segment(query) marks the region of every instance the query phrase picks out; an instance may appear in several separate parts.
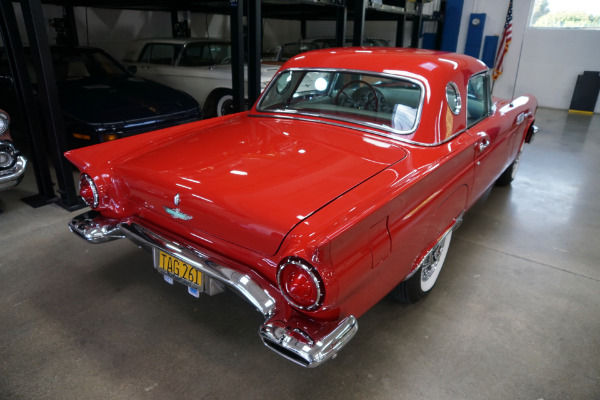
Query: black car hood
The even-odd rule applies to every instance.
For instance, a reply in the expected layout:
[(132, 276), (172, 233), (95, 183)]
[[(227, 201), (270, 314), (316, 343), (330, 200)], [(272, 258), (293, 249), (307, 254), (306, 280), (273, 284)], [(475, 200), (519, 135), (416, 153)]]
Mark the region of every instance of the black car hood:
[(78, 120), (92, 124), (107, 124), (158, 117), (199, 109), (198, 103), (189, 95), (161, 84), (133, 76), (124, 76), (111, 79), (83, 78), (74, 79), (58, 82), (59, 95), (63, 112)]

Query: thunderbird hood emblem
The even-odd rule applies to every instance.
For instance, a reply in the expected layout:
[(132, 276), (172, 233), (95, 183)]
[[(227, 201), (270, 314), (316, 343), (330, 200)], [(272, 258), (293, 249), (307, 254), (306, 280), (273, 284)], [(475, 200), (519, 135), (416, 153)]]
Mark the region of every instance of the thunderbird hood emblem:
[(164, 210), (172, 217), (175, 219), (180, 219), (186, 221), (191, 220), (193, 217), (182, 212), (180, 209), (176, 208), (171, 208), (164, 206), (163, 205)]

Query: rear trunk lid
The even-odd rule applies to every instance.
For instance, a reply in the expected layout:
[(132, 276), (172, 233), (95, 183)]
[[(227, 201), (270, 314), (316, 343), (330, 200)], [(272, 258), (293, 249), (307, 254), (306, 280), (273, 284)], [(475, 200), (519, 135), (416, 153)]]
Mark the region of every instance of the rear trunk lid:
[(406, 152), (396, 145), (344, 128), (312, 122), (267, 118), (249, 117), (240, 115), (224, 119), (224, 123), (159, 144), (153, 143), (147, 152), (133, 156), (115, 167), (115, 176), (127, 182), (130, 199), (141, 207), (152, 209), (163, 218), (171, 218), (200, 235), (210, 235), (266, 255), (275, 254), (285, 236), (293, 227), (330, 202), (404, 157)]

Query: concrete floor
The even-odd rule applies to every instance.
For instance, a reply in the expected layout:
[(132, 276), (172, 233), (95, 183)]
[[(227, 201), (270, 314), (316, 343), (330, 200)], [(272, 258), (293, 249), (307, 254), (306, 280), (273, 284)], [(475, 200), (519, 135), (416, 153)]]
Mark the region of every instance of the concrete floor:
[(540, 109), (536, 118), (541, 130), (534, 143), (526, 147), (519, 175), (510, 188), (493, 188), (467, 215), (461, 228), (455, 233), (446, 263), (435, 290), (420, 303), (407, 307), (385, 299), (359, 319), (359, 333), (337, 357), (316, 370), (303, 369), (279, 357), (261, 343), (256, 333), (262, 317), (247, 304), (230, 293), (197, 299), (188, 295), (183, 285), (168, 286), (151, 266), (151, 256), (126, 240), (91, 246), (67, 231), (66, 224), (72, 214), (53, 204), (35, 210), (18, 200), (36, 192), (32, 171), (20, 187), (0, 193), (0, 299), (0, 399), (523, 399), (600, 399), (600, 158), (600, 116), (572, 116), (563, 111)]

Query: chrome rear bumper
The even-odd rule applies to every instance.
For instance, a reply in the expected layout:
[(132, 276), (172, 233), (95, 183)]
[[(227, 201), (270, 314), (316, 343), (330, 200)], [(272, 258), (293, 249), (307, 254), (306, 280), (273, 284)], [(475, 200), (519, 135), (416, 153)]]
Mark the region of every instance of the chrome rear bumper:
[[(291, 308), (280, 293), (277, 287), (256, 274), (247, 274), (220, 264), (194, 248), (165, 237), (137, 224), (106, 219), (95, 211), (90, 211), (73, 218), (68, 225), (71, 231), (85, 240), (95, 244), (123, 238), (129, 239), (139, 246), (150, 251), (160, 250), (173, 255), (198, 269), (210, 279), (229, 288), (253, 305), (266, 318), (259, 330), (259, 336), (265, 345), (287, 359), (305, 367), (313, 368), (336, 356), (339, 351), (357, 332), (358, 326), (355, 316), (349, 316), (340, 321), (324, 322), (313, 321)], [(306, 327), (311, 327), (308, 333)]]
[(19, 155), (14, 166), (6, 170), (0, 171), (0, 190), (8, 188), (16, 185), (20, 183), (23, 178), (26, 169), (27, 161), (25, 157)]

